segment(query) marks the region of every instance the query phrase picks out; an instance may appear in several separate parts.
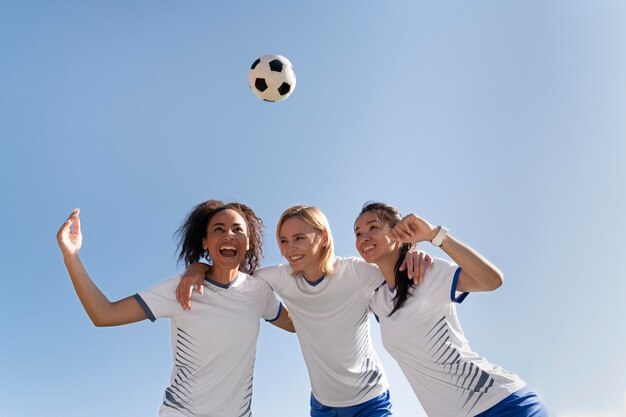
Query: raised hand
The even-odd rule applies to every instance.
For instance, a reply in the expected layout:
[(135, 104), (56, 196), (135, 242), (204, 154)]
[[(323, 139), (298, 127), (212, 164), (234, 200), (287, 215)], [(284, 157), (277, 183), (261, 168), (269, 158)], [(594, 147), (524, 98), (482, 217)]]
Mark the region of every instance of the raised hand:
[(62, 225), (57, 234), (57, 241), (64, 257), (68, 257), (77, 255), (82, 245), (82, 235), (80, 229), (80, 220), (79, 215), (80, 211), (78, 208), (73, 210), (66, 221)]
[(423, 219), (413, 214), (409, 214), (402, 219), (390, 232), (389, 235), (392, 240), (405, 243), (417, 243), (423, 241), (430, 241), (437, 235), (437, 228)]

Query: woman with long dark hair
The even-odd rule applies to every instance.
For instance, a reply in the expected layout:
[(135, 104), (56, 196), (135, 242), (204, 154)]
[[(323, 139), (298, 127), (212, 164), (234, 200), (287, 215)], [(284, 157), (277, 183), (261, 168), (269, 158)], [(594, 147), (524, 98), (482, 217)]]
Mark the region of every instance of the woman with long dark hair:
[[(381, 203), (369, 203), (364, 206), (355, 222), (356, 247), (363, 259), (378, 266), (386, 280), (371, 296), (369, 306), (379, 319), (383, 344), (392, 357), (396, 360), (428, 415), (452, 417), (456, 416), (505, 417), (548, 416), (547, 410), (535, 392), (526, 388), (526, 383), (517, 376), (473, 352), (465, 338), (456, 313), (455, 304), (463, 301), (469, 292), (493, 291), (503, 283), (503, 275), (494, 265), (472, 248), (450, 235), (445, 227), (433, 225), (413, 214), (403, 217), (394, 207)], [(455, 263), (435, 258), (419, 284), (415, 285), (399, 267), (405, 254), (415, 243), (429, 241), (444, 251)]]
[(191, 312), (184, 311), (175, 299), (175, 289), (179, 281), (178, 277), (160, 283), (153, 288), (111, 303), (90, 278), (79, 257), (82, 241), (78, 208), (74, 210), (58, 232), (57, 239), (69, 274), (77, 294), (86, 312), (96, 326), (116, 326), (148, 319), (154, 322), (157, 318), (166, 317), (172, 319), (173, 367), (169, 386), (165, 391), (160, 413), (161, 417), (200, 416), (222, 417), (251, 416), (252, 378), (260, 318), (293, 333), (294, 329), (288, 313), (265, 282), (250, 275), (258, 268), (262, 252), (263, 223), (248, 206), (238, 203), (224, 203), (217, 200), (208, 200), (194, 207), (178, 231), (180, 242), (180, 259), (187, 265), (206, 257), (210, 265), (202, 284), (206, 290), (219, 296), (196, 299), (196, 308)]

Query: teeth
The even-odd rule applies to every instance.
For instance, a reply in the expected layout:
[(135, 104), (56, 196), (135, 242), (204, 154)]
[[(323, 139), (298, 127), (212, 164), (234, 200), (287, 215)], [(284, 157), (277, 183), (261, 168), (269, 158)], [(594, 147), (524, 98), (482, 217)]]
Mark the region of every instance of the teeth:
[(365, 247), (361, 250), (365, 253), (367, 253), (371, 251), (375, 248), (375, 245), (370, 245)]
[(233, 246), (224, 246), (220, 247), (220, 250), (237, 250), (237, 248)]
[(303, 258), (305, 256), (303, 255), (296, 255), (298, 256), (293, 256), (289, 257), (290, 260), (295, 262), (296, 261), (297, 261)]

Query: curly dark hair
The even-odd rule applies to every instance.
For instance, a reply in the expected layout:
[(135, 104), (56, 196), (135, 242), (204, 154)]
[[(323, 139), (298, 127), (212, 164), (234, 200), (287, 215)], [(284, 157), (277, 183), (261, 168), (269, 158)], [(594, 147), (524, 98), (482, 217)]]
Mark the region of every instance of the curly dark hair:
[[(401, 308), (409, 296), (409, 288), (414, 286), (413, 280), (409, 279), (407, 269), (400, 271), (399, 269), (403, 262), (408, 252), (413, 246), (412, 244), (404, 243), (400, 247), (399, 256), (394, 268), (396, 281), (396, 294), (393, 299), (394, 306), (388, 317), (392, 316), (395, 312)], [(394, 207), (384, 203), (376, 202), (366, 202), (363, 207), (357, 218), (367, 212), (371, 212), (382, 222), (386, 224), (391, 228), (398, 224), (403, 218), (400, 212)]]
[(204, 250), (202, 242), (207, 235), (207, 227), (214, 215), (224, 210), (230, 209), (236, 211), (245, 219), (248, 233), (249, 247), (239, 267), (240, 271), (251, 275), (259, 268), (262, 255), (262, 244), (264, 232), (263, 222), (250, 207), (237, 202), (225, 203), (219, 200), (207, 200), (194, 207), (187, 215), (183, 223), (175, 233), (180, 251), (179, 256), (179, 262), (184, 262), (186, 266), (199, 261), (203, 258), (212, 263), (208, 251)]

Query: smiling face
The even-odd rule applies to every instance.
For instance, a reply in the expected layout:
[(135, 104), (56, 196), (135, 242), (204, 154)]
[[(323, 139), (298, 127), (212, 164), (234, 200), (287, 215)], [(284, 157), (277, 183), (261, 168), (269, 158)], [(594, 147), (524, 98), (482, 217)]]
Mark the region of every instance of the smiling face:
[(391, 229), (389, 225), (381, 220), (373, 211), (367, 211), (359, 216), (355, 223), (355, 234), (356, 240), (355, 245), (357, 250), (361, 256), (366, 262), (378, 264), (388, 260), (394, 260), (398, 255), (399, 244), (391, 241), (388, 234)]
[(203, 241), (203, 249), (207, 250), (212, 261), (213, 268), (224, 270), (229, 270), (238, 269), (249, 247), (247, 224), (243, 216), (236, 211), (231, 209), (226, 209), (219, 212), (212, 217), (207, 227), (207, 234)]
[(302, 273), (307, 279), (312, 280), (320, 278), (322, 274), (321, 267), (321, 263), (323, 259), (323, 249), (327, 244), (327, 237), (325, 233), (314, 228), (298, 217), (292, 217), (284, 221), (277, 235), (281, 253), (288, 261), (293, 271)]

